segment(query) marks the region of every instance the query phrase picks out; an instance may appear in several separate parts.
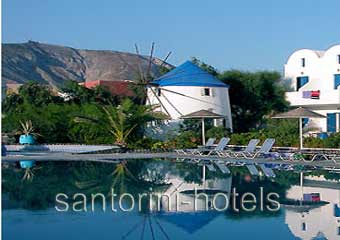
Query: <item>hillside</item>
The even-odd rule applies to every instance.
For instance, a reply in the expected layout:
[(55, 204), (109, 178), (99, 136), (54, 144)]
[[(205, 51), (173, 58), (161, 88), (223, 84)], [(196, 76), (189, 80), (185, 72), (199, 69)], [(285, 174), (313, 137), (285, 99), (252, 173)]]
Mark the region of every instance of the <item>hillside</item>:
[[(104, 50), (84, 50), (30, 41), (26, 43), (10, 44), (2, 44), (2, 87), (6, 87), (6, 83), (24, 83), (31, 80), (47, 83), (55, 87), (62, 86), (66, 80), (72, 80), (80, 82), (95, 80), (135, 80), (138, 76), (138, 62), (140, 62), (142, 70), (146, 73), (148, 66), (148, 56), (139, 56), (135, 54), (123, 52)], [(162, 61), (154, 57), (151, 70), (155, 76), (159, 76), (159, 66)], [(167, 63), (165, 67), (171, 67)]]

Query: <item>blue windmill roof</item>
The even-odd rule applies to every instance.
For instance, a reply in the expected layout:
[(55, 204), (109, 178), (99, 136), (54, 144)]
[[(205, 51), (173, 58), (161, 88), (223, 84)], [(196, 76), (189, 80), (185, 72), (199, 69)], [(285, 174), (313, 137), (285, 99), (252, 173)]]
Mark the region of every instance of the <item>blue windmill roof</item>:
[(212, 220), (220, 214), (220, 212), (208, 211), (203, 211), (201, 212), (189, 212), (163, 213), (158, 213), (157, 216), (159, 218), (177, 226), (183, 229), (187, 232), (189, 233), (193, 233), (200, 229), (211, 222)]
[(162, 87), (163, 86), (194, 86), (217, 87), (230, 87), (219, 80), (190, 61), (186, 61), (186, 62), (169, 72), (152, 82), (152, 83)]

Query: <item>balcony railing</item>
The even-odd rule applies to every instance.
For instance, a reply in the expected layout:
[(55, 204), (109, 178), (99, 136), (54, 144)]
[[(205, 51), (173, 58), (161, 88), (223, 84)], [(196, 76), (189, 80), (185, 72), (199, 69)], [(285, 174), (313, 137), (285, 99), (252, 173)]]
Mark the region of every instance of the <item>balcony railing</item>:
[(307, 90), (302, 91), (302, 90), (295, 92), (286, 92), (286, 99), (290, 102), (292, 106), (301, 106), (322, 105), (340, 105), (340, 88), (336, 90), (320, 90), (320, 94), (318, 99), (314, 99), (310, 97), (303, 96), (303, 92)]

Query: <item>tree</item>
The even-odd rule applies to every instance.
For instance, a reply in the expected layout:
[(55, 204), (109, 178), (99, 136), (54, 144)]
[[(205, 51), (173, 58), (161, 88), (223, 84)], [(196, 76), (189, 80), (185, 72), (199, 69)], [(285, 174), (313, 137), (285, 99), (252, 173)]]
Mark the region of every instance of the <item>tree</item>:
[(258, 128), (265, 120), (265, 116), (274, 112), (283, 112), (288, 106), (288, 102), (286, 101), (284, 96), (285, 90), (281, 83), (281, 78), (280, 74), (276, 72), (262, 71), (253, 73), (234, 70), (230, 71), (226, 71), (218, 76), (225, 83), (230, 85), (230, 92), (231, 111), (233, 115), (234, 130), (240, 132), (246, 132), (253, 128)]
[(218, 77), (219, 73), (217, 69), (212, 66), (208, 64), (207, 64), (204, 62), (195, 57), (192, 57), (191, 61), (198, 66), (207, 72), (216, 77)]
[(222, 81), (230, 86), (229, 91), (233, 121), (233, 127), (235, 132), (246, 132), (254, 128), (259, 128), (265, 121), (265, 116), (273, 113), (274, 112), (281, 112), (287, 109), (288, 103), (285, 99), (284, 92), (285, 94), (286, 89), (279, 73), (274, 71), (266, 71), (250, 72), (234, 70), (226, 71), (220, 73), (213, 67), (193, 57), (193, 62)]
[(31, 81), (19, 87), (18, 94), (14, 93), (7, 96), (6, 97), (3, 102), (2, 109), (3, 113), (16, 112), (18, 107), (24, 104), (39, 107), (45, 106), (51, 103), (62, 103), (63, 99), (55, 94), (49, 86), (33, 81)]
[(74, 118), (74, 121), (78, 123), (88, 123), (93, 124), (99, 127), (106, 129), (107, 133), (111, 135), (113, 140), (117, 145), (126, 146), (129, 140), (133, 139), (141, 138), (143, 134), (143, 128), (146, 123), (161, 117), (153, 112), (153, 106), (136, 105), (129, 99), (125, 99), (120, 105), (116, 106), (111, 105), (99, 106), (98, 108), (102, 113), (102, 117), (99, 118), (95, 116), (79, 116)]
[(35, 106), (41, 106), (46, 105), (50, 103), (58, 103), (63, 102), (62, 98), (53, 93), (52, 89), (47, 85), (41, 84), (35, 81), (30, 81), (19, 88), (19, 94), (22, 98), (24, 102)]
[(72, 102), (78, 104), (83, 104), (96, 102), (104, 104), (111, 103), (119, 103), (121, 99), (120, 98), (119, 96), (114, 96), (106, 89), (102, 86), (98, 86), (92, 89), (87, 88), (81, 85), (79, 85), (79, 83), (75, 81), (67, 81), (64, 85), (61, 90), (64, 94), (66, 94), (69, 99), (69, 102)]

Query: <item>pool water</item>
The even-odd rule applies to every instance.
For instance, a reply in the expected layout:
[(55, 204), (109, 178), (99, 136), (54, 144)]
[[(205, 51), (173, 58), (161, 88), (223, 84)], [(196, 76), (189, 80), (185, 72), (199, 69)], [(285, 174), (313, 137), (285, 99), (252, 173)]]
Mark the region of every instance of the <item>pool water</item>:
[[(273, 167), (276, 177), (267, 178), (258, 166), (259, 176), (252, 175), (245, 165), (228, 165), (231, 173), (224, 174), (218, 167), (200, 163), (153, 159), (148, 160), (133, 160), (120, 163), (66, 162), (38, 162), (30, 171), (30, 178), (25, 177), (28, 170), (20, 168), (18, 164), (4, 164), (2, 170), (3, 180), (2, 217), (3, 239), (35, 239), (195, 239), (340, 239), (340, 173), (320, 169), (286, 168)], [(295, 205), (295, 200), (301, 199), (302, 194), (318, 193), (325, 204)], [(166, 197), (161, 198), (160, 205), (154, 204), (150, 207), (150, 198), (146, 197), (140, 201), (139, 207), (137, 198), (143, 193), (147, 195), (154, 194), (170, 194)], [(246, 203), (247, 209), (254, 207), (252, 211), (242, 209), (241, 197), (245, 194), (253, 194), (257, 203)], [(277, 211), (270, 211), (267, 207), (278, 207), (266, 198), (271, 192), (277, 194), (277, 198), (273, 198), (281, 203)], [(194, 192), (207, 194), (207, 201), (203, 198), (199, 198), (194, 209)], [(98, 194), (106, 196), (104, 203), (100, 197), (92, 202), (92, 194)], [(213, 196), (218, 193), (229, 198), (218, 197), (213, 202)], [(134, 208), (132, 208), (132, 197), (136, 198)], [(300, 181), (302, 171), (304, 179), (303, 186)], [(56, 194), (64, 194), (59, 196), (60, 201), (56, 202)], [(228, 200), (229, 206), (224, 211), (220, 209), (226, 206)], [(234, 199), (233, 191), (240, 195)], [(119, 198), (128, 193), (131, 197)], [(181, 200), (179, 204), (175, 201), (176, 197)], [(112, 211), (113, 205), (117, 211)]]

